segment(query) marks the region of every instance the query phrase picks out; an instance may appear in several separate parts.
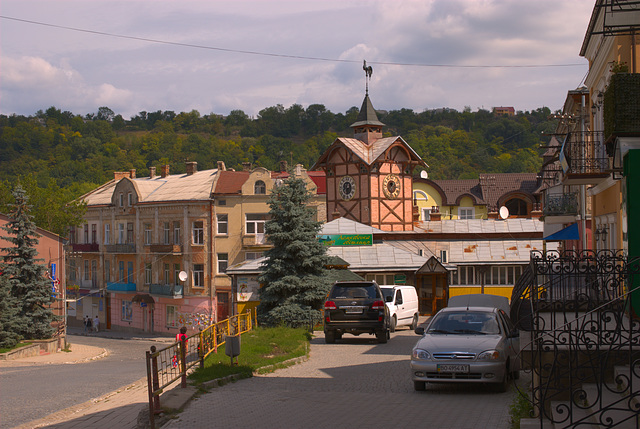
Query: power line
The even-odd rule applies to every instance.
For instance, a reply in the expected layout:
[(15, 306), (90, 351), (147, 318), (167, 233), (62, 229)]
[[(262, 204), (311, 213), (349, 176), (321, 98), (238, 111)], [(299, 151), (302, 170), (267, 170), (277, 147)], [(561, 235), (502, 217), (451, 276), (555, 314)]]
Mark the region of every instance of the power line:
[[(327, 58), (284, 54), (226, 48), (177, 42), (133, 36), (91, 30), (54, 24), (0, 15), (0, 18), (13, 21), (55, 28), (98, 35), (161, 44), (184, 47), (242, 54), (272, 57), (316, 61), (346, 63), (361, 63), (361, 60), (354, 60)], [(545, 64), (537, 65), (533, 64), (525, 65), (467, 65), (445, 64), (408, 63), (375, 61), (368, 61), (369, 63), (378, 65), (399, 66), (424, 67), (445, 68), (535, 68), (568, 67), (585, 66), (585, 64), (576, 63), (560, 64)]]

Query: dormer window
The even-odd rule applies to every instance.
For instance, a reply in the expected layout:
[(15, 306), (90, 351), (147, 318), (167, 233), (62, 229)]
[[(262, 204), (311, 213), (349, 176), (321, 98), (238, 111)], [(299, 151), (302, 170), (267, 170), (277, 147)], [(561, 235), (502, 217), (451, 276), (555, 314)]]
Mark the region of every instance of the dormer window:
[(123, 207), (124, 205), (124, 195), (125, 194), (121, 193), (119, 195), (119, 207)]
[(266, 186), (264, 181), (260, 180), (259, 180), (255, 182), (254, 189), (254, 194), (258, 195), (262, 195), (266, 194)]
[(128, 205), (130, 208), (133, 204), (133, 197), (131, 192), (129, 192), (127, 196), (128, 198)]

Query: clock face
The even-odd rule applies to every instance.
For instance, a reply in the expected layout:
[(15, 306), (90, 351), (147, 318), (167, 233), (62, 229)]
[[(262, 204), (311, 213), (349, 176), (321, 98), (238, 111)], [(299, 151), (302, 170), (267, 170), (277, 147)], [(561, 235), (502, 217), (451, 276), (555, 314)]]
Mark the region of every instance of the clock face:
[(401, 185), (399, 177), (393, 174), (388, 174), (385, 178), (383, 182), (383, 192), (386, 197), (390, 199), (394, 199), (398, 197), (401, 189)]
[(340, 195), (343, 200), (348, 200), (352, 199), (355, 195), (356, 191), (356, 184), (354, 179), (350, 176), (345, 176), (340, 180), (339, 187), (339, 191)]

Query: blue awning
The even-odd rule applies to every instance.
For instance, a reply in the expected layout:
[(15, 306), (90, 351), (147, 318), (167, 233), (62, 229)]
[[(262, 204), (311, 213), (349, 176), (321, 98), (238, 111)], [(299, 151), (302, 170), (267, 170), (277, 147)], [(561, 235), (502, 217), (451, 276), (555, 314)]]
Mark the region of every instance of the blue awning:
[(543, 240), (548, 241), (553, 241), (574, 240), (580, 240), (579, 228), (577, 222), (567, 227), (548, 236), (543, 238)]

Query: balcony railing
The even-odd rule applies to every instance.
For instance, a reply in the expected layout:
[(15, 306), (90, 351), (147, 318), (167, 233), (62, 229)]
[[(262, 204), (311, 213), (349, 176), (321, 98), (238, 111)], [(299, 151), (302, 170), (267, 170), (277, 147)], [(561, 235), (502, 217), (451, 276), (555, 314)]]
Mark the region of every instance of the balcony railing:
[(562, 194), (550, 194), (546, 195), (543, 213), (546, 216), (551, 216), (574, 215), (578, 214), (578, 192)]
[(97, 243), (86, 243), (82, 244), (74, 243), (70, 246), (72, 246), (72, 251), (77, 252), (99, 252), (99, 244)]
[(126, 283), (108, 282), (107, 285), (107, 290), (109, 291), (124, 292), (135, 292), (136, 290), (136, 284), (134, 283)]
[(150, 294), (155, 295), (165, 296), (177, 298), (181, 298), (183, 295), (183, 285), (171, 285), (151, 284), (149, 290)]
[(154, 253), (173, 254), (182, 254), (182, 245), (162, 244), (151, 244), (149, 247), (150, 252)]
[(613, 138), (617, 136), (632, 135), (640, 135), (640, 73), (619, 73), (611, 75), (611, 80), (609, 85), (604, 93), (604, 106), (603, 115), (605, 132), (604, 137), (608, 142)]
[(568, 134), (564, 143), (560, 159), (564, 173), (564, 178), (563, 182), (566, 184), (596, 184), (603, 180), (608, 176), (612, 169), (611, 159), (606, 155), (602, 131), (573, 131)]
[(136, 253), (136, 248), (135, 244), (114, 244), (110, 245), (106, 245), (105, 247), (107, 252), (110, 253)]

